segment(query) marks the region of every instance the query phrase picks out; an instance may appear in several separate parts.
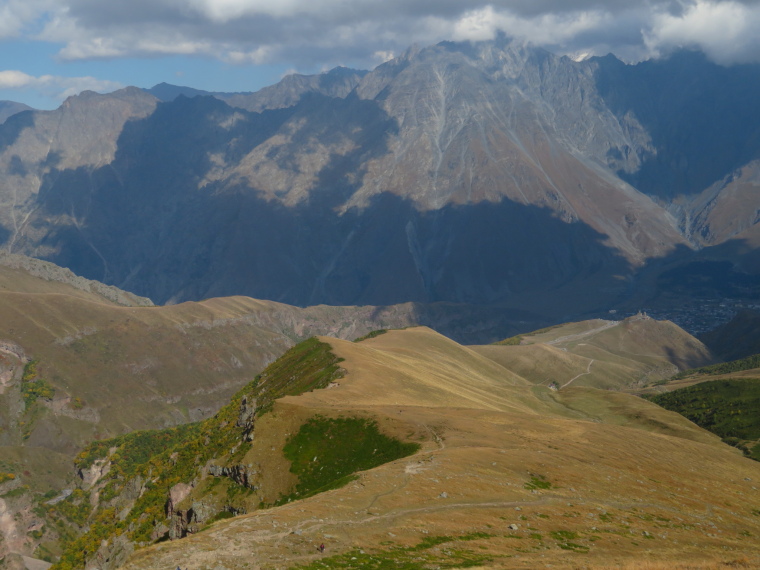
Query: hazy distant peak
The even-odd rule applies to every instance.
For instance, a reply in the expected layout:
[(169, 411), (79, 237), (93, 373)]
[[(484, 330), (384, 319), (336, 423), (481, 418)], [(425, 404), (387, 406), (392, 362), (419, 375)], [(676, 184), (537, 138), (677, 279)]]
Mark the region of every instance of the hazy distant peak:
[(342, 66), (338, 66), (322, 73), (319, 75), (327, 76), (342, 77), (356, 75), (365, 75), (370, 72), (367, 70), (356, 69)]
[(180, 86), (162, 82), (145, 91), (151, 94), (162, 101), (171, 101), (182, 95), (187, 97), (204, 96), (211, 95), (211, 92), (190, 87), (184, 86)]
[(29, 106), (22, 103), (11, 101), (3, 100), (5, 101), (0, 101), (0, 125), (9, 117), (20, 112), (30, 110), (35, 110)]

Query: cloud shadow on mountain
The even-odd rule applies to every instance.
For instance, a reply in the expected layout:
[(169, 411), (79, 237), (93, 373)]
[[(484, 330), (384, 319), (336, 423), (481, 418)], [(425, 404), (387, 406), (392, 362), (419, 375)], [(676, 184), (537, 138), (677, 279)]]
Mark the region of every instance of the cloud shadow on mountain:
[(760, 155), (760, 99), (756, 95), (760, 89), (760, 65), (738, 65), (726, 67), (712, 63), (700, 52), (682, 50), (665, 59), (645, 61), (635, 65), (626, 65), (611, 55), (594, 59), (598, 66), (595, 76), (598, 90), (607, 105), (620, 118), (631, 112), (651, 137), (656, 152), (643, 155), (641, 168), (634, 173), (618, 172), (619, 176), (641, 191), (668, 200), (680, 195), (697, 194)]
[[(559, 298), (587, 282), (607, 288), (597, 296), (600, 306), (626, 288), (625, 279), (633, 272), (624, 257), (604, 243), (607, 237), (581, 222), (565, 223), (549, 209), (507, 201), (448, 206), (436, 211), (419, 211), (413, 202), (389, 193), (377, 193), (364, 209), (352, 208), (340, 216), (336, 211), (360, 186), (368, 160), (388, 153), (387, 138), (398, 127), (377, 102), (351, 97), (340, 99), (309, 94), (301, 104), (281, 110), (250, 114), (205, 96), (159, 104), (152, 116), (125, 124), (114, 162), (93, 172), (84, 169), (52, 172), (41, 195), (41, 216), (70, 215), (79, 222), (50, 231), (42, 245), (58, 252), (47, 258), (82, 275), (116, 285), (162, 303), (238, 294), (296, 304), (390, 304), (410, 301), (432, 303), (514, 304), (516, 299), (544, 293), (573, 313), (575, 300)], [(353, 137), (353, 151), (331, 155), (308, 197), (291, 208), (245, 185), (211, 181), (201, 185), (217, 156), (233, 165), (290, 121), (315, 121), (292, 144), (307, 144), (310, 131)]]

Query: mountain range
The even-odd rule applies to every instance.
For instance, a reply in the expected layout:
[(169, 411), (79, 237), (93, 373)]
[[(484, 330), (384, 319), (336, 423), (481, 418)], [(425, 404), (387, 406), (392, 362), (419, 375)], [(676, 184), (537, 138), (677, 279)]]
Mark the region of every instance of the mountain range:
[(760, 279), (759, 106), (760, 66), (720, 67), (694, 51), (629, 66), (610, 55), (578, 62), (501, 37), (494, 41), (417, 47), (367, 73), (341, 68), (316, 76), (291, 76), (254, 94), (206, 93), (162, 84), (148, 91), (130, 87), (104, 96), (89, 92), (68, 99), (58, 110), (17, 112), (0, 125), (0, 237), (6, 250), (52, 261), (86, 277), (117, 286), (162, 304), (238, 294), (303, 306), (450, 302), (518, 308), (545, 322), (616, 308), (634, 309), (664, 290), (679, 292), (679, 300), (696, 295), (722, 296), (724, 290), (704, 288), (704, 273), (719, 275), (735, 297), (756, 298)]

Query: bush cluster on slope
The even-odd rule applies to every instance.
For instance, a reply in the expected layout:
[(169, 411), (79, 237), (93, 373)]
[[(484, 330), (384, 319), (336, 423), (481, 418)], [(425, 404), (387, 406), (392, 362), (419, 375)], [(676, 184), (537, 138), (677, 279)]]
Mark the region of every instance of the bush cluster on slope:
[(296, 434), (290, 438), (283, 450), (285, 457), (291, 461), (291, 472), (298, 476), (298, 484), (292, 494), (282, 498), (279, 502), (284, 503), (294, 499), (303, 498), (328, 490), (337, 488), (351, 481), (355, 472), (369, 469), (414, 453), (421, 447), (415, 443), (406, 443), (380, 433), (376, 422), (365, 418), (341, 418), (331, 419), (317, 416), (304, 423)]
[(723, 438), (726, 442), (741, 448), (754, 459), (760, 460), (760, 445), (755, 445), (751, 452), (744, 443), (760, 440), (760, 379), (733, 379), (704, 382), (670, 392), (647, 396), (648, 399), (665, 408), (679, 413), (691, 421)]
[(742, 371), (760, 368), (760, 354), (756, 354), (751, 356), (737, 360), (706, 366), (681, 372), (672, 377), (671, 380), (676, 380), (699, 374), (702, 375), (718, 375), (729, 374)]
[[(249, 450), (251, 445), (246, 436), (254, 419), (270, 410), (275, 400), (286, 395), (297, 395), (310, 390), (325, 387), (344, 373), (329, 346), (312, 337), (292, 348), (236, 394), (229, 403), (213, 417), (201, 422), (164, 430), (138, 432), (112, 439), (94, 442), (79, 455), (76, 461), (77, 468), (87, 468), (97, 460), (108, 457), (110, 469), (104, 481), (99, 483), (100, 505), (84, 522), (81, 516), (82, 493), (75, 493), (60, 503), (46, 509), (65, 538), (65, 522), (87, 530), (83, 535), (66, 540), (64, 553), (54, 568), (62, 570), (82, 568), (90, 557), (97, 552), (102, 542), (123, 535), (138, 546), (149, 544), (162, 537), (155, 534), (156, 528), (166, 517), (165, 506), (169, 491), (176, 483), (188, 483), (197, 478), (202, 467), (210, 461), (224, 465), (238, 462)], [(137, 480), (142, 481), (142, 492), (126, 516), (120, 515), (114, 504), (127, 485)], [(246, 402), (256, 402), (254, 414), (245, 422), (241, 421)]]
[(365, 335), (356, 338), (353, 342), (357, 343), (374, 338), (383, 334), (387, 333), (389, 331), (386, 329), (377, 329), (372, 331), (371, 331)]
[(40, 418), (44, 411), (42, 407), (36, 402), (40, 399), (52, 400), (56, 390), (44, 379), (40, 376), (38, 368), (39, 360), (32, 360), (25, 365), (20, 388), (21, 392), (21, 396), (24, 402), (24, 413), (18, 424), (23, 438), (26, 439), (30, 436), (35, 423)]

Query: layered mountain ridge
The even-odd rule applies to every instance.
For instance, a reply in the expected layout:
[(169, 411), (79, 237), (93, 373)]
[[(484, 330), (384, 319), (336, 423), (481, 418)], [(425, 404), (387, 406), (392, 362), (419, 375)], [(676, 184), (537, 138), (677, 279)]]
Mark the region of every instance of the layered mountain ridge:
[(415, 48), (367, 73), (339, 69), (320, 76), (293, 76), (258, 93), (187, 97), (165, 90), (163, 103), (144, 90), (130, 88), (108, 95), (83, 93), (55, 111), (14, 114), (0, 128), (0, 170), (6, 173), (0, 197), (5, 206), (0, 222), (6, 249), (57, 262), (77, 272), (164, 303), (237, 293), (295, 304), (389, 304), (409, 301), (493, 304), (530, 309), (549, 319), (621, 305), (650, 280), (637, 278), (651, 266), (664, 267), (693, 257), (727, 259), (740, 270), (756, 272), (760, 239), (757, 222), (758, 103), (750, 94), (760, 79), (758, 66), (718, 67), (697, 54), (682, 53), (665, 60), (626, 65), (611, 56), (578, 62), (499, 37), (496, 41)]
[[(80, 277), (44, 261), (8, 254), (0, 256), (0, 514), (0, 556), (10, 561), (24, 555), (56, 561), (62, 554), (61, 547), (87, 532), (87, 547), (69, 551), (89, 558), (97, 550), (96, 566), (116, 567), (131, 550), (126, 536), (99, 548), (103, 536), (86, 530), (104, 523), (112, 530), (124, 529), (124, 518), (109, 519), (142, 496), (163, 521), (166, 489), (145, 495), (157, 473), (150, 462), (142, 465), (154, 474), (133, 477), (135, 464), (192, 435), (197, 445), (205, 450), (204, 435), (194, 432), (200, 425), (230, 441), (222, 456), (214, 446), (199, 464), (192, 448), (188, 463), (175, 464), (169, 453), (163, 466), (179, 465), (170, 478), (194, 481), (198, 472), (210, 487), (173, 495), (173, 514), (160, 529), (137, 507), (128, 532), (137, 543), (151, 542), (167, 531), (173, 538), (197, 531), (221, 513), (249, 511), (292, 491), (293, 476), (281, 477), (283, 464), (276, 453), (275, 469), (255, 467), (235, 455), (254, 415), (271, 411), (272, 400), (310, 388), (310, 381), (302, 385), (288, 365), (280, 369), (276, 389), (266, 399), (257, 379), (219, 417), (219, 408), (281, 354), (302, 339), (321, 333), (344, 339), (386, 337), (402, 341), (379, 370), (374, 349), (362, 350), (358, 364), (371, 372), (369, 386), (351, 392), (343, 403), (364, 401), (371, 409), (378, 397), (395, 410), (403, 400), (415, 408), (430, 395), (458, 409), (468, 400), (490, 409), (495, 391), (506, 389), (498, 404), (508, 407), (511, 387), (519, 383), (530, 402), (536, 393), (601, 388), (627, 390), (713, 360), (703, 344), (673, 324), (640, 317), (619, 321), (585, 321), (521, 336), (526, 345), (465, 347), (429, 329), (390, 332), (377, 330), (427, 324), (468, 339), (518, 319), (527, 327), (524, 314), (487, 307), (406, 304), (380, 307), (296, 307), (238, 296), (154, 307), (148, 300)], [(331, 359), (326, 363), (312, 354), (313, 338), (296, 350), (298, 366), (315, 373), (323, 392), (332, 394), (345, 366)], [(289, 431), (276, 421), (271, 446), (259, 428), (255, 443), (266, 457)], [(341, 344), (347, 355), (356, 346), (372, 347), (377, 342), (347, 342)], [(422, 382), (423, 389), (404, 390)], [(125, 444), (124, 454), (112, 452)]]

